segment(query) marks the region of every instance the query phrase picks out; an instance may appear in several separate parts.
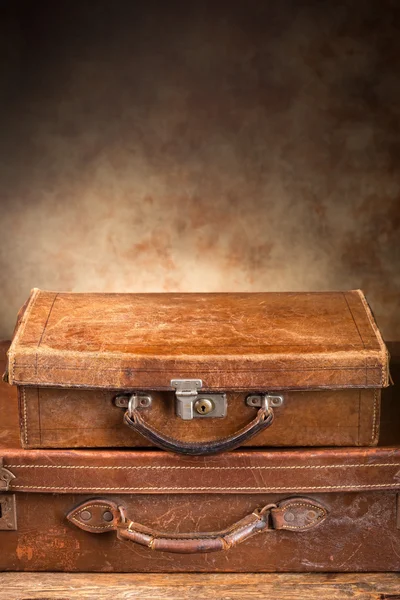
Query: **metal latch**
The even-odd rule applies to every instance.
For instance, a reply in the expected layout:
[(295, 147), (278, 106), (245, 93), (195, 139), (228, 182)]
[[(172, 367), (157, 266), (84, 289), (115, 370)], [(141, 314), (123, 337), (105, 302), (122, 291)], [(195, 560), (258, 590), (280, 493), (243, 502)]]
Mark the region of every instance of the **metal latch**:
[(176, 402), (176, 414), (184, 420), (189, 420), (200, 417), (205, 418), (220, 418), (226, 416), (227, 408), (227, 401), (226, 394), (222, 393), (217, 394), (211, 393), (199, 392), (203, 385), (201, 379), (183, 380), (173, 379), (171, 382), (171, 387), (175, 388)]
[(16, 505), (15, 494), (2, 493), (4, 492), (8, 492), (11, 480), (15, 479), (15, 475), (3, 466), (3, 458), (0, 456), (0, 530), (5, 530), (12, 531), (17, 529), (16, 510)]
[(10, 482), (14, 479), (15, 479), (15, 475), (3, 466), (3, 459), (4, 458), (0, 457), (0, 492), (7, 492), (9, 489)]

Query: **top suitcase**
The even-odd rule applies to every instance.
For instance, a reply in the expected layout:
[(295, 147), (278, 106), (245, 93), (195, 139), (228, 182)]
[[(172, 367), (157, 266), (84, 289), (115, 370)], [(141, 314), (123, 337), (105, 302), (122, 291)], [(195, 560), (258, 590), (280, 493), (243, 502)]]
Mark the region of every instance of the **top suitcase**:
[(4, 378), (19, 388), (22, 445), (26, 448), (107, 447), (140, 447), (153, 446), (190, 455), (216, 453), (243, 445), (264, 446), (310, 446), (375, 445), (378, 440), (380, 403), (380, 389), (388, 385), (388, 353), (362, 291), (307, 293), (116, 294), (58, 293), (35, 289), (19, 314), (12, 344), (8, 353), (8, 367)]

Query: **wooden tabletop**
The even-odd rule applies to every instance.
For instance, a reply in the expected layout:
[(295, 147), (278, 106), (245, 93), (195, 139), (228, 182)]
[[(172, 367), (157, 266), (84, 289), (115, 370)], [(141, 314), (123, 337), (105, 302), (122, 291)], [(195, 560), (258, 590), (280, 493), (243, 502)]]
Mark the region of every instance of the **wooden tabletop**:
[(0, 600), (107, 600), (111, 599), (116, 600), (248, 600), (256, 599), (275, 600), (339, 600), (351, 598), (355, 600), (400, 600), (400, 574), (219, 574), (181, 574), (76, 574), (28, 573), (22, 574), (0, 574)]

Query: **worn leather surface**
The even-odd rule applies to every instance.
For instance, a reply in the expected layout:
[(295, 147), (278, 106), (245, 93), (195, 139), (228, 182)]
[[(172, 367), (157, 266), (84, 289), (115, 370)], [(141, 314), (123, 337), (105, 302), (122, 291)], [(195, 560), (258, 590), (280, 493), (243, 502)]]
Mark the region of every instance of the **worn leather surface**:
[(313, 389), (355, 387), (382, 387), (388, 384), (387, 351), (362, 292), (218, 294), (80, 294), (45, 292), (35, 289), (20, 319), (9, 354), (8, 380), (15, 384), (123, 389), (132, 388), (170, 389), (170, 380), (174, 378), (201, 378), (205, 389), (251, 390), (256, 389)]
[(77, 450), (27, 450), (5, 449), (0, 453), (4, 458), (4, 466), (17, 477), (12, 480), (10, 490), (18, 492), (80, 493), (157, 494), (205, 494), (222, 493), (234, 495), (244, 493), (309, 493), (337, 491), (341, 492), (377, 490), (400, 489), (400, 446), (380, 448), (306, 449), (257, 451), (259, 450), (240, 450), (208, 457), (192, 457), (157, 451)]
[[(114, 391), (19, 386), (22, 441), (23, 446), (28, 448), (43, 447), (53, 448), (78, 447), (150, 447), (152, 442), (124, 424), (124, 409), (116, 407), (113, 401), (118, 393)], [(344, 389), (340, 390), (299, 391), (283, 391), (284, 401), (282, 406), (274, 408), (274, 420), (271, 426), (260, 432), (244, 444), (248, 446), (329, 446), (374, 445), (378, 442), (380, 406), (380, 389)], [(162, 435), (174, 438), (177, 445), (196, 444), (220, 440), (235, 434), (254, 420), (258, 409), (247, 406), (245, 400), (247, 394), (236, 392), (227, 392), (227, 415), (223, 418), (196, 418), (186, 422), (175, 415), (175, 398), (172, 392), (152, 392), (152, 406), (147, 409), (140, 409), (143, 420)]]
[[(16, 493), (18, 531), (0, 531), (0, 570), (25, 570), (129, 572), (210, 572), (227, 571), (248, 572), (283, 571), (398, 571), (400, 567), (400, 530), (398, 526), (398, 506), (400, 450), (352, 450), (340, 452), (331, 449), (315, 453), (311, 451), (283, 452), (235, 452), (212, 458), (184, 458), (157, 452), (89, 452), (23, 451), (5, 454), (5, 462), (16, 477), (9, 493)], [(129, 541), (117, 540), (113, 531), (94, 536), (68, 521), (67, 515), (82, 502), (107, 501), (124, 507), (129, 518), (143, 527), (176, 536), (189, 532), (200, 535), (206, 531), (223, 531), (253, 512), (269, 504), (277, 504), (298, 496), (325, 507), (330, 514), (319, 526), (305, 531), (284, 529), (258, 534), (225, 552), (197, 554), (176, 554), (168, 551), (157, 552)], [(180, 469), (180, 467), (206, 467), (205, 472)]]
[[(167, 552), (157, 552), (129, 541), (117, 540), (114, 532), (95, 535), (82, 530), (67, 520), (68, 513), (81, 502), (93, 500), (94, 494), (75, 494), (17, 493), (18, 531), (0, 531), (0, 570), (21, 570), (127, 572), (285, 572), (400, 571), (400, 531), (397, 527), (397, 491), (369, 491), (353, 493), (339, 492), (306, 494), (308, 500), (318, 502), (329, 511), (328, 517), (319, 526), (306, 531), (277, 530), (258, 534), (225, 552), (183, 555)], [(288, 493), (246, 493), (231, 495), (214, 493), (205, 495), (171, 494), (135, 494), (123, 496), (109, 492), (100, 496), (118, 504), (123, 503), (128, 514), (145, 526), (170, 533), (217, 531), (225, 529), (254, 511), (272, 503), (277, 504), (290, 497)]]
[(131, 520), (127, 514), (123, 504), (119, 505), (106, 499), (95, 499), (84, 502), (70, 512), (66, 517), (69, 521), (85, 531), (97, 534), (115, 530), (119, 539), (128, 540), (156, 551), (186, 554), (221, 551), (226, 551), (240, 543), (263, 531), (283, 529), (295, 531), (306, 531), (322, 523), (328, 515), (326, 508), (312, 500), (306, 498), (296, 497), (284, 501), (278, 504), (269, 504), (260, 509), (256, 508), (253, 512), (223, 531), (213, 532), (169, 533), (156, 531)]

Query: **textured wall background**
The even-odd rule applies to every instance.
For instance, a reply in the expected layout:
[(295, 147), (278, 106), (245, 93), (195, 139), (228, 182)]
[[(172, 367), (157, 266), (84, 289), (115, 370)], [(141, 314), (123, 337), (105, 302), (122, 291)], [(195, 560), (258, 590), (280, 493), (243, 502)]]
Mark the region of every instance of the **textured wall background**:
[(108, 291), (214, 291), (364, 289), (387, 339), (400, 337), (400, 169), (400, 4), (395, 1), (322, 1), (162, 2), (10, 0), (1, 4), (0, 238), (0, 337), (10, 336), (17, 311), (34, 285), (46, 289)]

